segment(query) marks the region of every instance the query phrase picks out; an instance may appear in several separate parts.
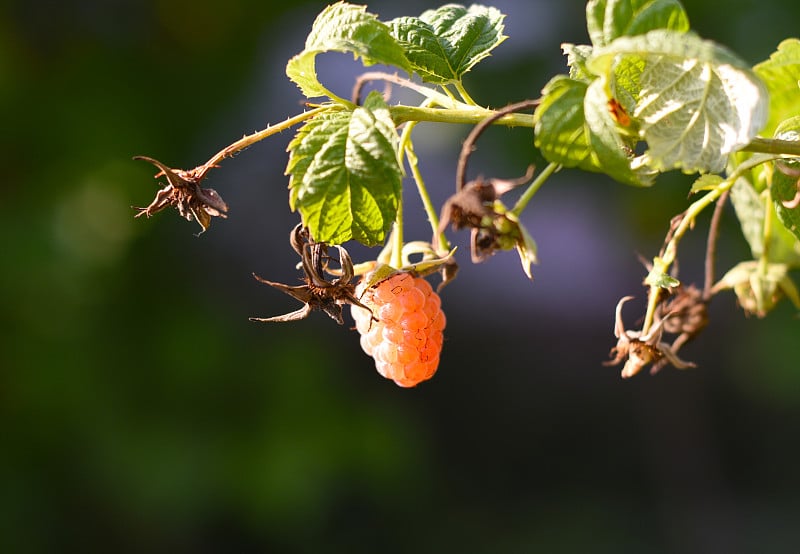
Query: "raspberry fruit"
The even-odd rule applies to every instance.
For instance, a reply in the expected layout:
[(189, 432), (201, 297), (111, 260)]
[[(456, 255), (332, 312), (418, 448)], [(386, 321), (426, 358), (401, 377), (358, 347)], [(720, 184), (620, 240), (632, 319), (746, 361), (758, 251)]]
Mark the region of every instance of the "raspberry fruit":
[(426, 280), (406, 272), (398, 272), (375, 284), (368, 286), (368, 280), (364, 280), (356, 287), (356, 295), (371, 311), (351, 304), (351, 313), (361, 336), (360, 341), (363, 350), (375, 360), (376, 368), (383, 377), (391, 379), (400, 387), (412, 387), (432, 377), (438, 368), (439, 358), (443, 343), (443, 330), (446, 324), (445, 316), (442, 310), (440, 297)]

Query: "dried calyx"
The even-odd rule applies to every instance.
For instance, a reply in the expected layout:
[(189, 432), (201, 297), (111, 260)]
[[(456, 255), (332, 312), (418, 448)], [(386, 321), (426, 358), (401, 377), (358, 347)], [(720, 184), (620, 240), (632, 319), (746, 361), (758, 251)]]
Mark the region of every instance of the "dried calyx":
[(202, 188), (200, 184), (204, 178), (208, 167), (204, 166), (190, 170), (173, 169), (154, 159), (144, 156), (135, 156), (134, 160), (144, 160), (156, 166), (160, 171), (154, 176), (157, 178), (162, 176), (166, 177), (168, 183), (157, 192), (153, 201), (146, 208), (135, 208), (139, 210), (135, 217), (145, 215), (149, 217), (169, 206), (175, 206), (180, 215), (189, 221), (195, 220), (202, 228), (200, 234), (208, 229), (212, 217), (227, 217), (228, 206), (214, 189)]
[[(617, 365), (624, 362), (621, 375), (624, 379), (638, 374), (645, 366), (652, 364), (651, 373), (655, 373), (669, 363), (679, 369), (684, 369), (696, 367), (695, 363), (685, 361), (678, 357), (677, 351), (688, 338), (678, 342), (685, 332), (684, 331), (672, 345), (663, 340), (663, 335), (668, 324), (675, 330), (682, 328), (682, 324), (674, 322), (667, 324), (667, 321), (673, 317), (674, 313), (667, 313), (657, 319), (647, 332), (630, 330), (626, 330), (621, 315), (622, 307), (633, 296), (625, 296), (619, 302), (616, 308), (614, 333), (618, 340), (617, 345), (613, 347), (610, 354), (614, 358), (603, 363), (608, 366)], [(699, 319), (690, 324), (691, 318), (677, 318), (684, 321), (698, 333), (705, 325), (698, 325)]]
[[(334, 270), (328, 266), (333, 259), (328, 253), (329, 245), (321, 242), (314, 242), (306, 228), (299, 223), (290, 234), (290, 243), (294, 250), (300, 255), (305, 284), (292, 286), (267, 280), (255, 274), (254, 277), (260, 282), (271, 286), (289, 295), (303, 303), (303, 307), (293, 312), (282, 315), (266, 318), (251, 317), (250, 321), (269, 322), (283, 322), (304, 319), (315, 309), (322, 310), (338, 323), (343, 325), (342, 306), (348, 304), (365, 307), (355, 295), (354, 273), (352, 261), (347, 251), (342, 247), (337, 245), (339, 270)], [(336, 277), (330, 280), (325, 277), (326, 273)]]
[(510, 250), (525, 240), (518, 219), (499, 201), (501, 195), (529, 181), (533, 174), (533, 165), (522, 178), (514, 180), (490, 179), (479, 178), (467, 184), (446, 200), (443, 206), (435, 239), (450, 225), (455, 230), (471, 228), (471, 258), (474, 263), (483, 262), (498, 250)]

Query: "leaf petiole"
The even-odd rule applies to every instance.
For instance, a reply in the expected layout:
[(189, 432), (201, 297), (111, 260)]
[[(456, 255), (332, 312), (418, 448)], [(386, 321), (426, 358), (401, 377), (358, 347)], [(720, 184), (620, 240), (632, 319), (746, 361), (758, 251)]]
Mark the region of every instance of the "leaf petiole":
[(475, 106), (479, 106), (471, 97), (464, 87), (462, 81), (457, 81), (454, 85), (456, 89), (465, 102), (470, 105)]

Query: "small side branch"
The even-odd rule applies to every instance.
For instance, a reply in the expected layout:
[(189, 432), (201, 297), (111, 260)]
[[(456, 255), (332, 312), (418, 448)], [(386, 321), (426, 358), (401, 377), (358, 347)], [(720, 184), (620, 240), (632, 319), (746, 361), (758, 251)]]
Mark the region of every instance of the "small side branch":
[(456, 191), (462, 190), (466, 183), (466, 168), (469, 156), (474, 149), (474, 144), (483, 132), (492, 124), (504, 116), (527, 109), (534, 107), (539, 104), (540, 100), (537, 99), (533, 100), (527, 100), (509, 105), (496, 111), (491, 115), (483, 120), (474, 127), (463, 144), (459, 158), (456, 175)]
[(725, 204), (730, 193), (730, 189), (726, 189), (720, 196), (716, 204), (709, 227), (706, 250), (704, 284), (702, 299), (706, 303), (710, 301), (713, 295), (712, 289), (715, 278), (716, 252), (717, 239), (719, 234), (719, 227)]

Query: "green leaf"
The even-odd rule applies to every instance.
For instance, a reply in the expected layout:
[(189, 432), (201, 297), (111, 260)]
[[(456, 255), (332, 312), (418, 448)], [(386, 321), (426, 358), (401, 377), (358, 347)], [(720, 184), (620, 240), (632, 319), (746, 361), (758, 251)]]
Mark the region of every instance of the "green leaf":
[(602, 169), (592, 158), (588, 130), (585, 125), (584, 110), (584, 99), (587, 87), (585, 82), (572, 79), (564, 75), (557, 75), (542, 89), (542, 98), (534, 113), (535, 131), (535, 145), (547, 161), (560, 164), (566, 167), (577, 167), (592, 171), (602, 171)]
[(495, 8), (472, 4), (469, 8), (456, 4), (447, 4), (437, 9), (424, 11), (419, 17), (401, 17), (388, 22), (391, 32), (402, 46), (411, 65), (424, 81), (439, 84), (443, 84), (460, 81), (463, 75), (481, 60), (490, 55), (491, 51), (507, 38), (503, 33), (505, 15)]
[(378, 92), (372, 91), (362, 106), (351, 112), (343, 110), (327, 112), (306, 123), (289, 144), (290, 156), (286, 171), (290, 176), (290, 206), (293, 211), (297, 210), (316, 241), (338, 244), (354, 239), (368, 246), (381, 244), (395, 219), (402, 190), (402, 170), (397, 160), (398, 137), (387, 106)]
[(780, 122), (796, 114), (800, 105), (800, 40), (795, 38), (785, 40), (779, 44), (777, 51), (772, 54), (769, 59), (755, 66), (754, 71), (765, 83), (769, 92), (769, 120), (762, 133), (768, 135), (772, 134)]
[[(662, 171), (680, 169), (688, 173), (695, 172), (719, 173), (724, 169), (729, 155), (747, 144), (765, 124), (768, 111), (767, 91), (760, 79), (739, 59), (726, 49), (710, 41), (705, 41), (691, 33), (657, 30), (639, 36), (619, 38), (596, 50), (587, 65), (592, 72), (607, 76), (610, 92), (616, 88), (617, 68), (624, 67), (627, 75), (624, 80), (626, 90), (637, 101), (630, 115), (638, 122), (640, 135), (647, 143), (649, 148), (638, 162)], [(630, 77), (630, 68), (641, 64), (642, 71), (635, 80)]]
[[(775, 162), (775, 169), (770, 189), (772, 199), (778, 218), (785, 228), (793, 234), (796, 239), (800, 239), (800, 160), (780, 160)], [(776, 130), (775, 139), (796, 141), (800, 140), (800, 116), (796, 116), (781, 123)]]
[[(796, 239), (800, 239), (800, 205), (797, 204), (797, 199), (800, 194), (797, 177), (790, 177), (777, 170), (774, 175), (771, 189), (771, 193), (778, 219), (788, 231), (790, 231)], [(792, 168), (800, 170), (800, 164), (793, 164)]]
[[(609, 85), (609, 89), (613, 98), (626, 110), (626, 113), (631, 114), (635, 111), (639, 95), (641, 91), (641, 77), (646, 68), (646, 64), (643, 58), (636, 56), (628, 56), (620, 58), (614, 68), (613, 78)], [(632, 129), (638, 134), (639, 130), (638, 121), (634, 120)]]
[[(769, 199), (766, 191), (758, 193), (746, 178), (739, 178), (732, 187), (730, 197), (742, 230), (743, 235), (749, 244), (753, 258), (757, 259), (763, 257), (765, 240), (769, 240), (767, 249), (770, 261), (796, 266), (800, 265), (800, 243), (793, 234), (782, 225), (778, 224), (772, 224), (769, 237), (765, 237), (765, 216)], [(770, 215), (773, 220), (777, 217), (774, 205), (770, 205)]]
[(534, 114), (535, 128), (535, 145), (547, 161), (560, 164), (566, 167), (578, 167), (584, 170), (604, 173), (621, 182), (637, 186), (651, 185), (656, 174), (646, 167), (631, 169), (635, 139), (621, 133), (618, 124), (610, 113), (602, 79), (597, 79), (588, 86), (585, 82), (560, 75), (553, 78), (542, 91), (542, 99)]
[(631, 36), (643, 34), (656, 29), (666, 29), (680, 32), (689, 31), (689, 22), (685, 11), (678, 0), (590, 0), (586, 7), (587, 26), (590, 37), (594, 46), (599, 47), (603, 46), (622, 36)]
[(299, 86), (305, 96), (310, 98), (322, 96), (336, 97), (318, 81), (315, 64), (316, 55), (323, 52), (333, 52), (352, 53), (355, 58), (361, 57), (364, 65), (383, 64), (395, 66), (411, 73), (411, 67), (404, 54), (403, 49), (391, 35), (387, 26), (379, 21), (375, 15), (365, 12), (367, 6), (353, 5), (342, 1), (326, 7), (317, 17), (307, 38), (304, 50), (289, 60), (286, 69), (287, 76)]
[(635, 139), (621, 133), (618, 123), (609, 110), (609, 101), (605, 91), (604, 79), (596, 79), (587, 89), (584, 101), (584, 110), (587, 126), (590, 132), (590, 144), (598, 159), (603, 171), (608, 175), (623, 183), (636, 186), (648, 186), (653, 183), (656, 173), (644, 163), (633, 167)]
[(753, 258), (760, 258), (763, 253), (764, 216), (765, 212), (764, 201), (748, 180), (744, 178), (738, 178), (731, 188), (730, 198), (741, 227), (743, 235), (750, 247)]

